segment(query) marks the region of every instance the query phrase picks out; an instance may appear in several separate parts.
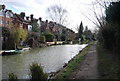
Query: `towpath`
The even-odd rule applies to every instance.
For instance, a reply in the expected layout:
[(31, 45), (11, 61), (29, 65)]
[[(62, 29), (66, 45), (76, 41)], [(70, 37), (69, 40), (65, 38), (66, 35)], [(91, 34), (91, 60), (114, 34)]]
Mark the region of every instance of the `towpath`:
[(88, 51), (88, 52), (85, 56), (85, 58), (82, 63), (80, 63), (77, 69), (73, 72), (72, 76), (70, 76), (70, 79), (98, 79), (98, 65), (97, 61), (98, 63), (97, 57), (98, 59), (96, 49), (96, 42), (92, 45), (91, 46)]

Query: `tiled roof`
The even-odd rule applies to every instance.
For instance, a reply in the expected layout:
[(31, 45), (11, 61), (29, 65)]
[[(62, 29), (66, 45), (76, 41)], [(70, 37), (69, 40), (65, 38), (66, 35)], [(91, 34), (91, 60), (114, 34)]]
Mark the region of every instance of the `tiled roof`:
[(15, 13), (14, 16), (14, 18), (18, 19), (16, 20), (22, 23), (27, 23), (25, 24), (32, 22), (30, 20), (26, 20), (21, 18), (20, 15)]

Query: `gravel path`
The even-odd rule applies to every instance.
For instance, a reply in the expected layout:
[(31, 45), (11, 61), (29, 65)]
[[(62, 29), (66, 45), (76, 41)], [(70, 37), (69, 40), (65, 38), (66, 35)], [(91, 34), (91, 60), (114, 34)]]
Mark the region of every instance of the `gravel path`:
[(85, 58), (81, 64), (80, 62), (80, 64), (76, 70), (75, 70), (70, 78), (71, 79), (98, 79), (98, 71), (97, 67), (98, 63), (97, 65), (97, 59), (96, 46), (96, 42), (92, 45), (91, 46), (89, 49), (88, 54), (85, 55)]

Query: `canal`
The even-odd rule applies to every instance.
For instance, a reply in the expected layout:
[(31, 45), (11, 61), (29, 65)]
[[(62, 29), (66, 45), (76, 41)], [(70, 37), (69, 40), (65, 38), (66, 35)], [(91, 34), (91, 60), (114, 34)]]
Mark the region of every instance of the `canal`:
[(44, 72), (48, 73), (55, 72), (59, 70), (63, 67), (65, 63), (69, 63), (67, 62), (72, 59), (75, 55), (79, 53), (79, 51), (83, 49), (86, 45), (86, 44), (82, 45), (60, 45), (47, 47), (34, 49), (31, 50), (23, 53), (21, 54), (12, 55), (2, 56), (2, 77), (3, 79), (7, 79), (8, 77), (8, 73), (12, 72), (16, 75), (17, 75), (19, 79), (24, 79), (29, 78), (29, 64), (33, 64), (31, 63), (36, 62), (40, 64), (43, 68)]

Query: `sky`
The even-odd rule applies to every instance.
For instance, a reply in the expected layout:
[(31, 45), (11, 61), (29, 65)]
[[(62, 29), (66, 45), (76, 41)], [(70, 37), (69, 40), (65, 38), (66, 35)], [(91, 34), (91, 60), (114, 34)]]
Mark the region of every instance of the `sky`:
[(91, 10), (89, 9), (91, 6), (90, 4), (95, 0), (1, 0), (0, 4), (4, 4), (6, 5), (6, 9), (10, 9), (11, 10), (15, 13), (25, 12), (26, 16), (28, 16), (32, 14), (33, 14), (35, 18), (43, 17), (42, 18), (42, 20), (47, 20), (45, 19), (50, 20), (46, 17), (48, 16), (47, 14), (49, 13), (46, 13), (47, 8), (50, 6), (57, 4), (59, 5), (59, 4), (68, 11), (68, 19), (69, 25), (67, 25), (67, 27), (75, 31), (76, 32), (77, 32), (76, 29), (77, 26), (79, 26), (81, 21), (83, 22), (83, 26), (85, 27), (88, 26), (88, 28), (92, 30), (96, 29), (96, 26), (87, 18), (82, 14), (85, 13), (87, 15), (89, 15), (88, 12), (90, 13)]

